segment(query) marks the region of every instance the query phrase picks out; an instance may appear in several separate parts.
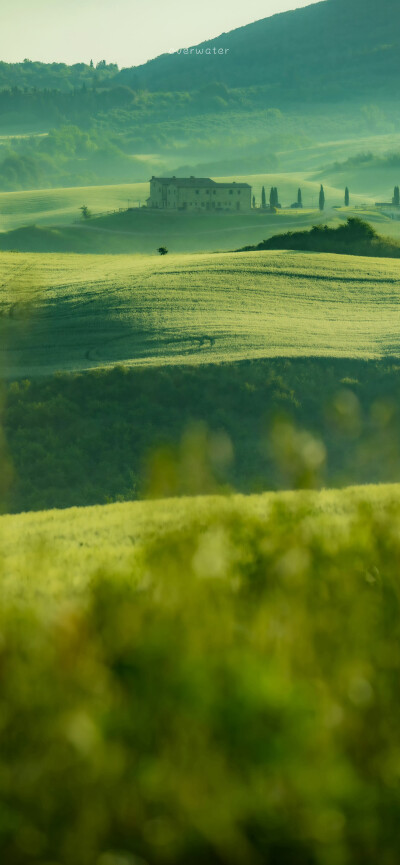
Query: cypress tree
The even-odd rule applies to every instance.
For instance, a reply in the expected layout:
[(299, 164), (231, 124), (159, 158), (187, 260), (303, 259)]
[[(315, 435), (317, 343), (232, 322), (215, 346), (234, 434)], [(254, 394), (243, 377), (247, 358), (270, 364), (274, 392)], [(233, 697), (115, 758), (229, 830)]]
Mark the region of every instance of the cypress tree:
[(297, 202), (299, 207), (301, 207), (303, 206), (302, 201), (302, 192), (300, 188), (298, 189)]
[(279, 199), (278, 190), (275, 186), (275, 206), (278, 207), (279, 203)]
[(321, 212), (324, 210), (325, 206), (325, 195), (323, 186), (321, 183), (321, 186), (319, 196), (319, 208)]
[(392, 202), (394, 205), (399, 206), (400, 204), (400, 190), (399, 186), (395, 186), (394, 190), (394, 194)]
[(261, 198), (261, 203), (262, 209), (265, 209), (266, 205), (266, 197), (265, 188), (263, 185), (262, 189)]
[(270, 208), (273, 209), (274, 207), (274, 187), (271, 187), (269, 199), (270, 204)]
[(253, 194), (252, 201), (252, 206), (254, 210), (256, 206), (255, 197)]
[(348, 207), (350, 202), (349, 190), (347, 186), (346, 185), (345, 194), (345, 206)]

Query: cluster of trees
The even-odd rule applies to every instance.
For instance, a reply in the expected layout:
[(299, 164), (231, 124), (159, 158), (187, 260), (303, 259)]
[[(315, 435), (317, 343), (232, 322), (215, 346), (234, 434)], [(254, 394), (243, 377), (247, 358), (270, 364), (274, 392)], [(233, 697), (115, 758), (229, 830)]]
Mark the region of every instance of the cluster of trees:
[[(269, 198), (269, 209), (273, 210), (280, 207), (279, 200), (279, 196), (277, 187), (271, 187)], [(261, 199), (261, 209), (265, 210), (267, 206), (266, 201), (266, 193), (265, 188), (266, 187), (262, 186)], [(253, 195), (253, 208), (255, 205), (255, 199)]]
[(105, 182), (123, 182), (127, 180), (143, 180), (149, 177), (149, 167), (145, 161), (131, 157), (122, 149), (124, 141), (116, 135), (97, 128), (83, 130), (76, 126), (64, 126), (53, 130), (44, 136), (31, 136), (27, 138), (15, 139), (0, 151), (0, 189), (5, 191), (23, 189), (45, 188), (55, 186), (87, 185)]
[(1, 127), (5, 132), (22, 126), (24, 129), (45, 127), (49, 124), (78, 123), (86, 127), (88, 122), (93, 123), (93, 118), (105, 112), (131, 107), (135, 99), (135, 95), (131, 89), (125, 86), (121, 86), (109, 88), (104, 87), (90, 86), (84, 84), (78, 88), (66, 91), (55, 88), (23, 88), (16, 86), (9, 88), (0, 89), (0, 107)]
[(72, 91), (83, 86), (102, 86), (111, 83), (118, 73), (118, 65), (114, 63), (107, 64), (103, 59), (95, 67), (92, 60), (89, 64), (79, 63), (69, 65), (65, 63), (43, 63), (26, 59), (21, 63), (12, 63), (0, 62), (0, 89), (25, 88), (35, 88), (43, 90), (54, 89), (65, 92)]
[[(294, 361), (272, 359), (248, 363), (135, 369), (119, 367), (83, 374), (65, 375), (7, 384), (2, 419), (16, 478), (9, 492), (8, 510), (13, 511), (94, 504), (143, 496), (148, 488), (148, 470), (154, 452), (162, 446), (175, 454), (189, 423), (202, 421), (212, 430), (229, 436), (236, 459), (226, 467), (220, 481), (242, 492), (273, 488), (287, 484), (271, 454), (259, 445), (267, 440), (265, 423), (284, 413), (300, 426), (311, 430), (325, 442), (328, 452), (326, 481), (352, 483), (400, 480), (400, 379), (392, 363), (338, 359), (317, 360), (302, 358)], [(346, 376), (359, 382), (360, 409), (367, 420), (359, 441), (350, 433), (339, 435), (326, 408), (343, 389), (343, 380)], [(378, 431), (370, 422), (370, 409), (383, 393), (391, 400), (393, 411), (381, 435), (390, 435), (391, 448), (379, 445)], [(337, 423), (347, 420), (338, 414)]]
[(327, 225), (316, 225), (310, 230), (280, 234), (264, 240), (257, 245), (244, 247), (241, 251), (284, 249), (304, 251), (312, 251), (367, 256), (400, 258), (400, 244), (390, 239), (380, 237), (372, 226), (363, 220), (355, 217), (350, 217), (345, 224), (332, 228)]

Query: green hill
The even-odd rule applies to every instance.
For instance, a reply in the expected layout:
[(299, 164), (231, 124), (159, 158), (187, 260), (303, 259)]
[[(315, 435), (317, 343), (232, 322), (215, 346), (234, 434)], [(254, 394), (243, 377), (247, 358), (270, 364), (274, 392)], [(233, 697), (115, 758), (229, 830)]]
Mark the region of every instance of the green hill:
[[(3, 249), (7, 243), (18, 242), (18, 235), (3, 236), (14, 229), (35, 226), (50, 229), (73, 225), (75, 231), (77, 224), (89, 232), (91, 228), (137, 233), (145, 243), (152, 230), (148, 227), (154, 225), (154, 236), (161, 228), (166, 235), (171, 234), (172, 243), (177, 245), (181, 234), (184, 242), (188, 236), (192, 244), (208, 242), (218, 228), (232, 229), (232, 233), (237, 233), (243, 227), (260, 224), (267, 229), (283, 222), (284, 227), (295, 224), (308, 225), (319, 218), (317, 210), (320, 182), (310, 180), (307, 173), (293, 171), (288, 173), (229, 175), (222, 177), (212, 174), (213, 180), (234, 180), (251, 184), (258, 208), (261, 202), (262, 185), (267, 189), (278, 184), (283, 210), (273, 220), (268, 213), (242, 213), (237, 220), (236, 214), (214, 214), (150, 211), (143, 207), (149, 193), (149, 182), (104, 185), (100, 186), (84, 186), (9, 192), (0, 192), (0, 241)], [(326, 185), (327, 207), (343, 203), (343, 188)], [(302, 213), (290, 209), (290, 204), (296, 199), (298, 186), (302, 186), (304, 209)], [(361, 194), (352, 198), (352, 204), (367, 207), (372, 205), (374, 200)], [(80, 209), (84, 204), (88, 207), (92, 216), (92, 221), (82, 222)], [(220, 231), (211, 245), (215, 249)]]
[(49, 374), (55, 371), (81, 370), (123, 362), (127, 364), (204, 363), (285, 355), (377, 357), (398, 354), (398, 292), (400, 265), (394, 261), (307, 254), (259, 252), (185, 256), (86, 256), (83, 264), (81, 256), (37, 255), (5, 253), (1, 255), (3, 284), (0, 289), (2, 357), (3, 374), (8, 377)]
[(82, 63), (71, 66), (62, 63), (46, 64), (28, 61), (18, 64), (0, 63), (0, 88), (19, 90), (21, 100), (25, 91), (45, 92), (51, 97), (58, 91), (61, 112), (66, 101), (78, 95), (86, 110), (128, 105), (133, 96), (126, 87), (136, 91), (145, 89), (164, 91), (198, 90), (199, 84), (215, 86), (215, 95), (222, 83), (231, 87), (246, 87), (266, 84), (273, 104), (282, 97), (286, 102), (317, 97), (323, 99), (339, 97), (345, 101), (356, 96), (397, 95), (398, 77), (397, 51), (399, 46), (397, 34), (400, 21), (398, 3), (394, 0), (327, 0), (300, 9), (271, 16), (221, 35), (194, 47), (192, 53), (182, 53), (165, 54), (141, 66), (120, 70), (113, 64), (99, 64), (96, 69)]
[[(399, 81), (397, 57), (399, 46), (398, 33), (400, 21), (400, 9), (396, 0), (326, 0), (320, 3), (264, 19), (221, 35), (194, 48), (192, 53), (167, 54), (155, 59), (140, 67), (120, 71), (117, 80), (132, 87), (149, 88), (153, 90), (187, 90), (197, 86), (199, 79), (204, 84), (217, 81), (229, 86), (268, 85), (269, 104), (315, 99), (319, 101), (334, 100), (346, 101), (361, 96), (369, 101), (379, 95), (385, 98), (396, 93)], [(208, 48), (211, 54), (205, 56)]]
[[(59, 601), (80, 596), (87, 589), (100, 568), (112, 568), (120, 575), (141, 564), (140, 557), (143, 546), (162, 543), (163, 538), (177, 541), (193, 528), (195, 532), (205, 531), (205, 527), (231, 520), (241, 515), (243, 526), (254, 519), (267, 526), (274, 509), (308, 518), (313, 522), (316, 530), (322, 534), (334, 524), (338, 530), (345, 530), (349, 519), (357, 518), (357, 513), (364, 508), (379, 517), (399, 503), (400, 484), (384, 484), (348, 488), (339, 490), (276, 492), (259, 495), (208, 495), (136, 502), (125, 502), (93, 507), (77, 507), (0, 516), (0, 538), (2, 553), (2, 582), (3, 598), (9, 601), (22, 600), (25, 604)], [(33, 555), (42, 559), (46, 567), (36, 573), (34, 582), (26, 581), (24, 576), (29, 570)], [(53, 572), (51, 584), (47, 582), (46, 570), (50, 566)]]
[(398, 727), (399, 634), (398, 630), (399, 488), (393, 487), (329, 493), (152, 503), (0, 519), (2, 543), (1, 678), (2, 770), (0, 776), (0, 851), (7, 864), (57, 862), (68, 864), (145, 862), (149, 865), (173, 865), (266, 862), (277, 865), (396, 862), (399, 856)]

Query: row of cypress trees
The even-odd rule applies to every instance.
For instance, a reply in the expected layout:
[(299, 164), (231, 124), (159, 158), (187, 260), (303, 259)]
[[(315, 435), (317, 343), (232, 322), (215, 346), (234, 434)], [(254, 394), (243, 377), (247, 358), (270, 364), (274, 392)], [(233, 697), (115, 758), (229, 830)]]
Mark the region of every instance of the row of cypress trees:
[[(279, 207), (279, 200), (278, 189), (275, 187), (271, 187), (269, 199), (269, 202), (271, 210), (274, 208)], [(319, 196), (319, 207), (320, 211), (323, 211), (325, 207), (325, 194), (323, 185), (321, 184)], [(261, 196), (261, 209), (266, 209), (266, 195), (265, 188), (263, 185)], [(302, 197), (302, 191), (299, 187), (297, 197), (297, 204), (300, 209), (303, 206)], [(400, 191), (399, 187), (395, 187), (395, 197), (392, 202), (400, 204)], [(349, 189), (346, 185), (345, 194), (345, 206), (348, 207), (350, 203), (350, 196)], [(255, 197), (253, 194), (253, 208), (255, 208)], [(396, 194), (397, 192), (397, 199), (395, 202)]]
[[(279, 206), (279, 200), (278, 189), (275, 187), (271, 187), (269, 201), (271, 210)], [(324, 211), (326, 201), (324, 188), (321, 183), (319, 195), (319, 207), (320, 211)], [(400, 206), (400, 187), (395, 185), (392, 201), (392, 205)], [(265, 186), (262, 187), (261, 204), (261, 208), (266, 210), (266, 197)], [(349, 189), (346, 185), (345, 191), (344, 202), (346, 207), (349, 207), (350, 203), (350, 196)], [(299, 187), (297, 198), (297, 204), (300, 209), (303, 206), (302, 199), (302, 191)], [(253, 196), (253, 208), (255, 208), (255, 196)]]

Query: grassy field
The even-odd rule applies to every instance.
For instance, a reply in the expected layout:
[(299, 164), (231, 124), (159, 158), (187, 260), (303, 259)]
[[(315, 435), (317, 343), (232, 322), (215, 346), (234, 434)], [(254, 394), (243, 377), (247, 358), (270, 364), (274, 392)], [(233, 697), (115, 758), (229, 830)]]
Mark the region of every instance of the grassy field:
[(5, 377), (35, 376), (61, 370), (80, 370), (122, 362), (132, 364), (196, 363), (284, 355), (378, 357), (399, 353), (399, 318), (398, 295), (400, 264), (394, 261), (307, 254), (262, 252), (178, 257), (86, 257), (72, 256), (1, 254), (2, 280), (0, 299), (1, 366)]
[[(313, 223), (322, 221), (321, 213), (313, 211), (281, 211), (275, 215), (259, 211), (240, 214), (213, 213), (209, 214), (153, 211), (143, 208), (134, 210), (108, 214), (74, 224), (54, 226), (34, 225), (19, 228), (0, 234), (0, 249), (13, 251), (100, 254), (155, 254), (160, 245), (167, 246), (170, 252), (181, 253), (224, 250), (229, 251), (247, 243), (249, 237), (257, 239), (275, 234), (280, 228), (289, 229), (301, 227), (310, 227)], [(324, 220), (338, 220), (334, 210), (324, 216)]]
[(36, 190), (0, 193), (0, 231), (6, 231), (30, 224), (49, 225), (69, 224), (80, 217), (80, 207), (86, 204), (94, 213), (117, 210), (131, 206), (137, 206), (140, 199), (143, 204), (148, 194), (148, 184), (122, 184), (118, 185)]
[(294, 494), (171, 501), (0, 518), (2, 552), (0, 625), (2, 770), (0, 774), (0, 850), (6, 864), (57, 862), (67, 865), (118, 865), (122, 863), (240, 865), (267, 862), (271, 865), (376, 865), (377, 861), (395, 865), (399, 855), (399, 712), (397, 686), (400, 668), (398, 571), (400, 510), (398, 486), (313, 494)]
[[(177, 536), (193, 525), (199, 534), (208, 526), (232, 519), (259, 520), (267, 527), (270, 513), (281, 506), (290, 513), (305, 513), (317, 532), (348, 531), (348, 521), (356, 516), (360, 507), (371, 507), (377, 518), (400, 501), (400, 484), (382, 484), (337, 490), (280, 492), (246, 496), (236, 494), (227, 496), (215, 495), (122, 503), (82, 508), (71, 508), (0, 516), (0, 534), (2, 597), (28, 603), (42, 600), (45, 604), (80, 597), (100, 570), (111, 568), (120, 574), (140, 567), (140, 550), (165, 537)], [(29, 572), (35, 571), (35, 580), (29, 580)], [(35, 562), (41, 562), (41, 567), (35, 570)]]

